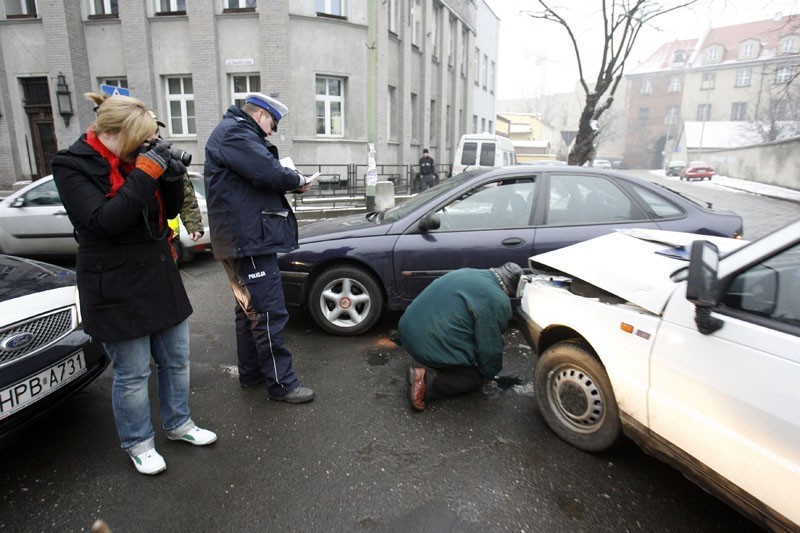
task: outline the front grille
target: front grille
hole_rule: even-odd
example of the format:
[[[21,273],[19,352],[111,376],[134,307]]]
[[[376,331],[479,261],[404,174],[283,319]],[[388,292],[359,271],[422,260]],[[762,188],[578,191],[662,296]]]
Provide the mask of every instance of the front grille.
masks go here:
[[[0,331],[0,367],[11,362],[34,354],[50,346],[66,336],[77,327],[77,321],[74,305],[9,326]],[[16,346],[20,341],[31,339],[20,346]]]

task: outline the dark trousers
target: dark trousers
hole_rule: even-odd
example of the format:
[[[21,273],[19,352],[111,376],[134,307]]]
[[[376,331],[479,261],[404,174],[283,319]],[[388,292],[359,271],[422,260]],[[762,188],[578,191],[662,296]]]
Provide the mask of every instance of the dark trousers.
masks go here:
[[[222,261],[230,282],[236,301],[235,315],[239,377],[241,384],[252,384],[265,378],[270,396],[284,396],[300,385],[292,367],[292,354],[284,345],[284,330],[289,317],[285,304],[276,254],[252,257],[228,259]]]
[[[434,185],[435,179],[435,174],[428,174],[430,175],[423,174],[420,178],[420,188],[422,191],[426,190]]]
[[[430,369],[426,370],[426,401],[436,400],[457,395],[470,393],[478,391],[482,387],[484,380],[483,376],[479,372],[476,366],[472,365],[468,366],[458,366],[446,367],[434,370]]]

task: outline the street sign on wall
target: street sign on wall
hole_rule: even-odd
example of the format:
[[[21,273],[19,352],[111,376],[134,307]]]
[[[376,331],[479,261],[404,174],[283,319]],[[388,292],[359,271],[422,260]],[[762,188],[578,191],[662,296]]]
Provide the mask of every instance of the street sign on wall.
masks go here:
[[[117,95],[127,96],[131,96],[130,90],[127,88],[102,84],[100,87],[102,91],[106,94],[110,96]]]

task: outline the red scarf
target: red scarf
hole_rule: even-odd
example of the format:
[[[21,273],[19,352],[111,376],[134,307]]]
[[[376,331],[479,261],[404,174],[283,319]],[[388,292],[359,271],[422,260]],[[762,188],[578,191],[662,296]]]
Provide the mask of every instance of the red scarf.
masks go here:
[[[105,196],[112,199],[126,181],[124,176],[120,172],[120,168],[124,171],[126,175],[134,168],[134,164],[123,162],[104,145],[97,135],[96,131],[91,128],[87,130],[86,141],[91,147],[109,163],[110,167],[109,179],[111,184],[111,191]],[[163,202],[161,197],[160,190],[157,189],[154,195],[159,205],[159,214],[158,218],[159,230],[164,227],[164,215]]]

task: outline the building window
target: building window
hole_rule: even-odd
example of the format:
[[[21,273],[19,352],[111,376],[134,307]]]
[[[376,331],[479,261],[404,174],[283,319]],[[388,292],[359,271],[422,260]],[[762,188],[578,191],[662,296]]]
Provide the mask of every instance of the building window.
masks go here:
[[[431,99],[430,104],[430,121],[429,123],[430,131],[429,135],[430,139],[430,145],[432,146],[435,144],[434,141],[437,137],[437,133],[436,108],[436,101]]]
[[[478,133],[478,119],[477,115],[473,115],[472,126],[472,133]]]
[[[787,37],[782,41],[781,50],[784,53],[793,53],[797,51],[797,40],[793,37]]]
[[[674,125],[678,123],[678,113],[679,107],[676,105],[671,105],[667,107],[665,118],[665,122],[663,122],[667,125]]]
[[[261,92],[260,77],[258,74],[239,74],[230,76],[231,84],[231,102],[238,107],[244,105],[246,95],[253,92]]]
[[[652,93],[652,84],[651,80],[641,80],[640,94],[646,95]]]
[[[668,91],[671,92],[680,92],[681,88],[681,78],[678,76],[671,76]]]
[[[196,135],[195,103],[194,99],[192,78],[189,76],[185,77],[173,77],[167,78],[167,99],[169,111],[169,117],[168,117],[171,135]]]
[[[495,67],[495,62],[491,60],[489,67],[489,75],[488,73],[489,81],[489,92],[493,94],[494,94],[494,89]]]
[[[448,66],[452,68],[455,66],[456,49],[457,39],[456,40],[457,32],[457,22],[455,18],[451,17],[449,20],[449,38],[448,61]]]
[[[701,121],[706,121],[710,120],[711,104],[701,104],[697,106],[697,116],[696,120]]]
[[[701,90],[710,90],[714,89],[715,85],[715,72],[707,72],[703,74],[701,86]]]
[[[475,49],[474,68],[474,83],[476,86],[479,85],[480,75],[480,50],[477,46]]]
[[[649,121],[650,115],[650,108],[648,107],[640,107],[639,110],[638,118],[639,122],[645,122]]]
[[[483,60],[481,65],[482,71],[482,86],[485,91],[487,89],[488,81],[488,56],[484,53]]]
[[[91,12],[90,16],[118,16],[118,0],[93,0],[91,3]]]
[[[746,102],[733,102],[731,110],[731,121],[742,121],[746,120],[747,104]]]
[[[715,46],[708,49],[706,55],[707,62],[711,63],[715,63],[719,61],[721,56],[720,48]]]
[[[776,73],[775,82],[777,84],[786,84],[790,82],[793,78],[793,68],[790,66],[785,66],[777,69]]]
[[[749,58],[753,57],[754,53],[754,47],[753,43],[747,43],[742,46],[741,55],[742,58]]]
[[[387,137],[391,140],[397,140],[399,127],[398,126],[398,115],[397,111],[398,107],[397,100],[397,91],[395,86],[388,86],[387,126]]]
[[[114,87],[124,88],[128,88],[128,83],[126,77],[122,77],[120,78],[109,78],[101,79],[100,82],[101,85],[106,85]]]
[[[343,0],[316,0],[316,9],[317,15],[326,15],[340,17],[344,17]]]
[[[5,12],[7,18],[36,18],[38,13],[36,0],[3,0]]]
[[[410,123],[411,138],[412,142],[418,141],[420,137],[419,132],[419,120],[418,97],[416,93],[411,93],[410,97],[411,115],[411,125]]]
[[[673,55],[673,64],[680,64],[685,62],[686,60],[686,52],[683,50],[676,50]]]
[[[340,78],[336,78],[317,76],[315,84],[316,120],[316,134],[320,136],[343,136],[343,112],[344,103],[343,90],[344,80]]]
[[[422,34],[423,8],[421,0],[413,0],[413,5],[411,9],[411,33],[412,45],[418,48],[420,47],[420,42]]]
[[[463,78],[466,78],[469,61],[468,53],[469,47],[469,32],[466,27],[462,27],[462,49],[461,74]]]
[[[751,69],[738,69],[737,73],[735,85],[737,87],[743,87],[750,86],[751,80]]]
[[[156,15],[186,15],[186,0],[156,0],[157,6],[157,10]]]
[[[432,17],[430,30],[431,46],[431,54],[433,59],[438,61],[440,50],[440,23],[442,11],[442,6],[434,4],[432,11]]]
[[[389,32],[395,35],[399,34],[398,30],[399,22],[398,23],[399,15],[399,4],[400,0],[389,0],[388,9],[389,21]]]
[[[257,2],[256,0],[225,0],[224,5],[224,12],[232,12],[253,11],[255,10]]]

